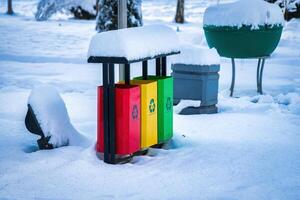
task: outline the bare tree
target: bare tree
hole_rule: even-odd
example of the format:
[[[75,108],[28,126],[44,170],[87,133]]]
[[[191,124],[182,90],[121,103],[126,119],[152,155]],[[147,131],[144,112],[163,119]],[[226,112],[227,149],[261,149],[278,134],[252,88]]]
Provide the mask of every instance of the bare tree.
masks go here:
[[[13,13],[12,4],[12,0],[8,0],[7,4],[8,8],[7,7],[8,11],[7,9],[7,14],[12,15]]]
[[[178,23],[184,23],[184,0],[177,0],[177,6],[175,18],[175,22]]]

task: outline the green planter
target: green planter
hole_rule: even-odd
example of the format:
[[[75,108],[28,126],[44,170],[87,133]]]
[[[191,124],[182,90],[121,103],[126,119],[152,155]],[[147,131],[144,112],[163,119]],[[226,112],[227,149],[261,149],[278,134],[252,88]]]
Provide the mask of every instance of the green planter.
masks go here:
[[[243,26],[240,28],[236,27],[224,26],[221,27],[209,25],[204,27],[205,37],[210,48],[216,48],[220,56],[231,58],[254,58],[268,56],[273,52],[279,43],[282,32],[283,27],[280,25],[269,26],[269,25],[264,26],[260,26],[258,29],[254,29],[249,26]]]
[[[157,82],[157,90],[158,112],[158,117],[157,115],[158,123],[158,144],[164,143],[165,142],[171,139],[173,135],[173,77],[169,76],[148,76],[148,80],[156,80]],[[142,77],[138,77],[134,79],[142,79]]]

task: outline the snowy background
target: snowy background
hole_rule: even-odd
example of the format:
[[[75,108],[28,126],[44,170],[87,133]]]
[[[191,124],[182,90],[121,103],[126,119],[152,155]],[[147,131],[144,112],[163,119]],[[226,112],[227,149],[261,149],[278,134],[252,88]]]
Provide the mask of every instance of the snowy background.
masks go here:
[[[101,85],[101,67],[96,64],[86,64],[86,57],[90,39],[95,33],[95,21],[81,21],[70,19],[67,15],[57,14],[48,21],[38,22],[34,20],[34,14],[37,4],[37,0],[14,0],[14,10],[17,14],[13,17],[5,15],[6,4],[0,3],[0,163],[0,199],[151,199],[223,199],[300,199],[300,25],[300,20],[292,20],[285,25],[281,42],[271,58],[266,62],[263,86],[265,95],[256,95],[256,60],[237,60],[237,77],[234,98],[229,97],[229,88],[231,76],[231,65],[229,59],[222,58],[220,76],[218,114],[193,116],[181,116],[174,113],[174,138],[163,150],[151,149],[148,155],[135,157],[131,163],[120,165],[106,165],[95,156],[94,146],[96,134],[96,86]],[[27,131],[24,124],[27,101],[31,89],[42,83],[47,83],[57,88],[66,104],[72,122],[77,130],[89,140],[89,147],[79,146],[69,146],[47,151],[37,151],[36,137]],[[193,0],[186,0],[186,18],[188,23],[181,25],[173,23],[176,5],[176,0],[144,0],[142,5],[144,24],[164,24],[175,30],[179,27],[178,35],[182,44],[193,45],[198,47],[206,44],[202,29],[202,21],[205,8],[217,1]],[[140,75],[140,67],[133,67],[132,76]],[[154,65],[150,71],[154,72]]]

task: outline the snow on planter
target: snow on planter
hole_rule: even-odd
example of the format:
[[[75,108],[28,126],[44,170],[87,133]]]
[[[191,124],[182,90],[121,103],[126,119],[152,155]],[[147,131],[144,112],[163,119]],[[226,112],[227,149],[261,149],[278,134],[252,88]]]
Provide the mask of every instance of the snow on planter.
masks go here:
[[[185,46],[181,46],[180,49],[180,54],[174,56],[172,60],[172,63],[180,64],[195,65],[215,65],[220,64],[220,58],[216,50],[217,49],[201,48],[187,45]]]
[[[51,136],[49,142],[54,147],[58,147],[68,145],[82,145],[87,141],[73,126],[70,121],[65,104],[63,100],[58,93],[55,88],[46,85],[42,85],[35,88],[31,91],[28,102],[31,106],[36,116],[38,122],[45,136]]]
[[[214,5],[207,8],[204,14],[204,26],[210,26],[208,25],[219,26],[235,26],[240,27],[244,25],[249,26],[253,28],[257,28],[261,25],[283,25],[284,21],[283,17],[283,13],[278,5],[269,3],[263,0],[240,0],[232,3],[220,4]]]
[[[168,27],[161,25],[153,25],[147,26],[134,28],[130,28],[117,30],[98,33],[91,40],[88,53],[88,57],[123,57],[130,61],[137,60],[144,58],[150,58],[159,55],[166,54],[179,51],[179,41],[175,31]]]

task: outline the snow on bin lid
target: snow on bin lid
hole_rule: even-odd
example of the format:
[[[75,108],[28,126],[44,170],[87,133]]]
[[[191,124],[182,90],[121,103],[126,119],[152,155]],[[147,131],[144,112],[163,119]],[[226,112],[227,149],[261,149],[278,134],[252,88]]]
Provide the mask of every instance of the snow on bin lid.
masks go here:
[[[134,28],[130,28],[117,30],[98,33],[94,35],[90,43],[88,54],[88,58],[93,57],[125,57],[128,61],[132,61],[160,55],[165,54],[175,53],[179,52],[179,41],[175,31],[168,27],[161,25],[153,25],[147,26]]]
[[[220,58],[216,50],[215,49],[203,48],[196,47],[188,45],[184,46],[183,45],[180,49],[180,54],[173,57],[171,62],[174,64],[178,64],[195,65],[219,65],[220,63]]]
[[[220,4],[208,7],[204,14],[204,23],[203,21],[204,26],[210,25],[219,26],[236,26],[240,27],[243,25],[249,25],[256,29],[260,25],[283,25],[284,20],[282,11],[278,5],[269,3],[263,0],[240,0],[232,3]]]

